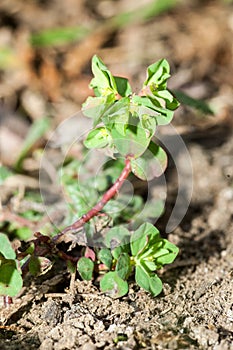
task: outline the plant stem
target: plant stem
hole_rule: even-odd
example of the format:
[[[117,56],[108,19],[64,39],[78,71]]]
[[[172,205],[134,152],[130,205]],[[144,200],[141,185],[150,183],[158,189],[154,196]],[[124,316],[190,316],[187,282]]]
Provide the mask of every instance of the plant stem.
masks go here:
[[[80,218],[72,224],[68,226],[60,233],[53,238],[53,242],[57,242],[59,238],[69,231],[70,232],[74,231],[74,233],[86,223],[100,212],[109,200],[116,195],[119,190],[123,184],[125,180],[129,175],[131,171],[130,155],[125,160],[125,166],[120,175],[116,181],[112,186],[111,188],[107,190],[100,200],[96,205]]]

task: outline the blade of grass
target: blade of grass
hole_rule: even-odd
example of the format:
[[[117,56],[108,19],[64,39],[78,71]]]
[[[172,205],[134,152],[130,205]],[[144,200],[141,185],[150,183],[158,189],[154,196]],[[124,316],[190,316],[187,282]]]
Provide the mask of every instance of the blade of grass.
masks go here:
[[[214,115],[214,112],[206,102],[202,100],[193,98],[181,91],[177,90],[173,90],[172,92],[181,103],[182,104],[186,105],[202,112],[203,114]]]
[[[54,46],[58,46],[71,43],[71,42],[78,41],[84,38],[90,33],[90,29],[85,28],[85,27],[80,26],[78,27],[71,27],[55,28],[49,29],[33,34],[32,35],[30,40],[32,45],[38,47]]]
[[[32,147],[45,133],[49,128],[50,126],[50,120],[48,117],[44,117],[34,122],[29,130],[28,134],[24,142],[21,150],[17,160],[15,164],[15,170],[20,171],[21,171],[23,161]]]
[[[133,23],[146,21],[153,17],[173,8],[181,1],[179,0],[155,0],[150,3],[135,10],[127,12],[121,13],[110,20],[110,23],[117,28],[121,28]]]
[[[135,10],[130,11],[121,13],[99,24],[98,22],[93,22],[89,28],[82,26],[74,27],[54,28],[46,30],[36,33],[31,36],[31,44],[38,47],[55,46],[64,45],[75,41],[79,41],[86,38],[90,34],[97,30],[105,29],[108,30],[113,30],[124,27],[133,23],[142,22],[146,21],[153,17],[162,13],[170,9],[175,7],[181,0],[157,0],[150,3]]]

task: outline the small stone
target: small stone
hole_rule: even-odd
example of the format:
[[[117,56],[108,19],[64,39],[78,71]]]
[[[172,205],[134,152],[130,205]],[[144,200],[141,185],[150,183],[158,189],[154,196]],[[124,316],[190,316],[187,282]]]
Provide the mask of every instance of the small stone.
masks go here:
[[[79,349],[82,350],[96,350],[97,349],[95,345],[91,342],[89,342],[84,344],[83,344],[81,348]]]

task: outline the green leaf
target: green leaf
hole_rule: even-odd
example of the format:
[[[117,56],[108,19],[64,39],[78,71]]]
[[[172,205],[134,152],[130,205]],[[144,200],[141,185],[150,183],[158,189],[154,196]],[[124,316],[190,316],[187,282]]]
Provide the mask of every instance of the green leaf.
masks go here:
[[[92,278],[94,268],[94,264],[92,260],[88,258],[84,257],[83,257],[78,260],[77,268],[79,273],[83,280],[91,280]]]
[[[128,97],[124,97],[117,101],[110,106],[109,107],[103,115],[102,121],[104,122],[105,126],[111,129],[115,122],[116,123],[122,124],[127,124],[129,120],[130,102],[130,98]]]
[[[126,228],[122,226],[115,226],[107,231],[105,238],[105,242],[106,246],[112,249],[122,244],[122,242],[125,238],[128,239],[129,239],[130,235],[129,231]]]
[[[131,267],[130,258],[128,254],[126,253],[122,253],[119,257],[117,261],[116,268],[116,270],[119,276],[120,277],[124,280],[126,280],[130,274],[132,270]]]
[[[184,92],[177,90],[173,90],[173,91],[175,95],[183,105],[186,105],[202,112],[203,114],[214,115],[214,113],[210,106],[205,101],[198,99],[193,98]]]
[[[148,243],[148,238],[146,234],[146,231],[141,229],[142,225],[136,231],[135,230],[131,236],[130,242],[130,246],[131,250],[133,256],[137,256],[146,246]]]
[[[29,272],[34,276],[45,274],[49,270],[52,268],[52,262],[48,259],[45,257],[40,257],[33,255],[32,255],[29,260]]]
[[[136,112],[141,114],[145,114],[145,106],[147,109],[147,115],[150,116],[156,120],[156,124],[159,125],[165,125],[169,124],[173,117],[174,113],[174,112],[166,108],[161,106],[161,103],[154,98],[149,97],[145,96],[133,96],[132,99],[132,103],[136,106],[137,106]],[[139,110],[142,109],[142,111]]]
[[[100,287],[102,291],[106,293],[114,299],[119,298],[127,294],[128,290],[128,283],[119,277],[118,273],[115,271],[111,272],[109,272],[104,275],[100,282]]]
[[[24,226],[26,227],[20,227],[16,229],[16,236],[21,240],[25,240],[25,241],[29,239],[29,238],[33,236],[33,234],[32,230],[28,227]]]
[[[90,31],[90,30],[84,27],[78,26],[80,27],[71,27],[55,28],[47,29],[31,35],[31,39],[30,40],[33,46],[41,47],[50,46],[59,46],[70,43],[75,41],[80,40],[86,36]]]
[[[85,142],[84,140],[84,145],[88,148],[101,148],[105,147],[111,142],[111,138],[108,133],[107,129],[104,127],[100,127],[90,131],[86,138]]]
[[[146,131],[139,125],[139,120],[129,120],[129,123],[126,125],[116,122],[109,132],[110,132],[113,139],[114,145],[118,151],[122,156],[131,155],[136,158],[143,154],[147,148],[150,142],[150,137]]]
[[[15,251],[14,251],[8,238],[4,233],[0,233],[0,253],[7,259],[15,259],[16,257]]]
[[[8,260],[8,261],[0,266],[0,295],[7,295],[13,297],[17,295],[20,291],[23,285],[23,281],[20,273],[17,269],[15,260]]]
[[[170,77],[170,69],[168,61],[165,59],[160,59],[160,60],[150,65],[147,69],[147,78],[144,83],[143,85],[145,86],[149,85],[159,87],[162,85],[166,84],[167,79]]]
[[[159,232],[151,223],[143,223],[136,231],[135,230],[131,236],[130,243],[131,251],[133,256],[136,256],[142,253],[147,245],[151,245],[152,244],[154,239],[156,239],[160,237]]]
[[[161,104],[161,106],[163,106],[165,101],[165,107],[170,110],[173,111],[181,104],[178,101],[168,89],[164,90],[157,90],[153,91],[153,98],[151,95],[152,102],[156,104],[159,101],[165,100]],[[154,97],[156,101],[155,103],[154,101]]]
[[[169,90],[167,88],[167,81],[170,76],[170,69],[169,64],[166,59],[161,59],[148,67],[147,74],[147,79],[145,80],[141,94],[143,96],[135,96],[134,101],[139,103],[139,105],[143,105],[155,111],[160,113],[161,117],[156,117],[157,124],[161,125],[169,123],[173,116],[173,112],[179,105],[179,103]]]
[[[115,81],[117,89],[118,92],[120,96],[124,97],[129,96],[132,94],[132,90],[130,85],[128,79],[122,77],[114,76]]]
[[[164,150],[159,146],[152,141],[151,141],[147,150],[141,156],[136,159],[131,159],[132,172],[139,178],[143,180],[147,180],[147,181],[151,180],[155,177],[159,177],[165,170],[167,165],[167,156]]]
[[[179,248],[177,246],[165,239],[163,239],[163,244],[164,254],[159,256],[156,260],[156,263],[159,264],[163,265],[172,263],[175,259],[179,252]]]
[[[157,123],[156,122],[155,118],[150,117],[146,112],[149,110],[147,108],[144,115],[143,113],[142,116],[140,118],[140,122],[143,129],[147,130],[151,137],[152,136],[153,136],[155,132]]]
[[[115,96],[113,93],[106,96],[94,97],[88,97],[86,101],[83,103],[82,107],[82,111],[84,115],[88,117],[93,119],[93,125],[94,127],[98,125],[100,123],[101,119],[103,116],[113,104],[115,100]]]
[[[146,268],[148,270],[152,272],[156,270],[157,268],[157,266],[154,261],[146,260],[142,260],[144,265]]]
[[[116,247],[113,251],[112,249],[112,254],[114,258],[114,259],[118,259],[119,256],[123,253],[129,253],[130,251],[130,247],[129,243],[127,243],[129,239],[128,238],[126,239],[125,237],[124,241],[121,246]]]
[[[128,230],[125,227],[121,226],[116,226],[114,227],[108,231],[105,237],[105,243],[107,247],[111,248],[112,252],[112,256],[117,260],[120,255],[120,254],[125,252],[128,253],[129,251],[129,246],[130,234]]]
[[[33,124],[29,130],[28,135],[27,135],[22,147],[20,154],[16,162],[15,166],[17,170],[21,170],[22,162],[29,152],[34,144],[42,137],[49,128],[50,126],[50,119],[46,117],[44,117],[44,118],[36,120]]]
[[[162,282],[159,277],[155,274],[149,274],[142,266],[138,265],[137,265],[135,269],[135,280],[138,285],[147,291],[151,293],[154,297],[161,293],[162,289]]]
[[[98,253],[98,259],[109,269],[111,269],[112,265],[112,260],[113,258],[111,252],[108,248],[102,248]]]
[[[96,55],[94,55],[92,59],[92,70],[94,77],[90,83],[90,87],[94,89],[96,96],[105,96],[113,93],[117,95],[117,89],[115,80],[111,73],[101,59]]]

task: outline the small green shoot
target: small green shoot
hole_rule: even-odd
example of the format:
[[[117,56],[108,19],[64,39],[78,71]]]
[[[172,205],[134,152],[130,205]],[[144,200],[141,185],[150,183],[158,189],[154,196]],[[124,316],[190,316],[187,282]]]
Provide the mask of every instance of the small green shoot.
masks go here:
[[[108,256],[108,261],[111,261],[111,254],[112,256],[112,263],[108,265],[109,269],[114,271],[107,272],[102,279],[100,284],[101,290],[109,294],[112,298],[117,298],[126,294],[128,290],[126,284],[129,277],[134,273],[136,283],[145,290],[151,293],[152,296],[156,296],[162,292],[162,282],[155,272],[162,268],[165,264],[169,264],[173,262],[177,255],[179,250],[176,246],[165,239],[161,238],[158,230],[151,223],[144,223],[137,230],[131,233],[124,228],[116,228],[111,230],[111,241],[115,243],[120,240],[116,231],[123,229],[125,238],[130,236],[130,243],[124,245],[120,245],[113,249],[109,249],[107,254],[106,248],[102,249],[102,254],[100,255]],[[113,231],[116,235],[112,235]]]
[[[34,123],[31,127],[27,136],[24,142],[21,150],[15,165],[16,170],[19,171],[21,170],[22,164],[23,161],[32,147],[45,133],[49,128],[50,126],[50,120],[47,116],[43,118],[38,120],[34,122]]]

